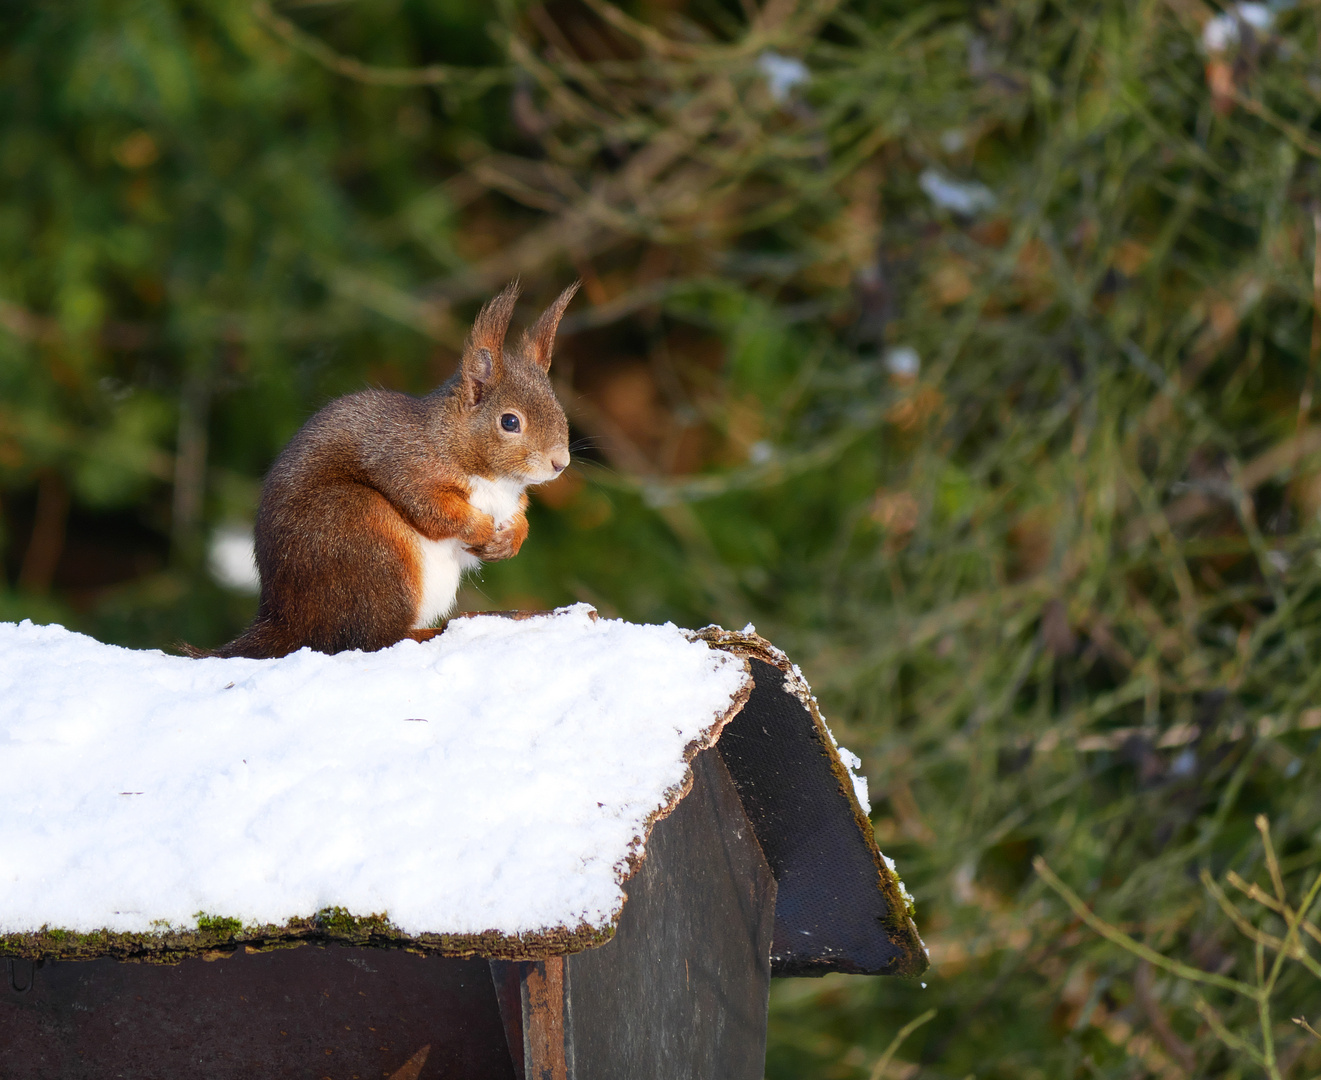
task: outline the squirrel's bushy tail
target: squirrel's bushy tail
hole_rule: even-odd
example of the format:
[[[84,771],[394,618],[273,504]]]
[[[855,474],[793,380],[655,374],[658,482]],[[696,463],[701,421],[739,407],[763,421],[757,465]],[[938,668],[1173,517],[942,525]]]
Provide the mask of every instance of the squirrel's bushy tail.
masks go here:
[[[178,647],[184,655],[194,659],[213,657],[223,658],[240,657],[263,659],[282,657],[302,647],[306,642],[292,640],[275,625],[259,616],[243,633],[233,640],[213,650],[200,649],[185,642],[178,643]]]

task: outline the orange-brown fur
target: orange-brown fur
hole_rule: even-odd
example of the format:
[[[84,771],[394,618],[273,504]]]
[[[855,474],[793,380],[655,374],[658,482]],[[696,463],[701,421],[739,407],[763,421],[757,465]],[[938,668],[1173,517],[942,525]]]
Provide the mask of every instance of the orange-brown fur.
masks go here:
[[[516,555],[527,534],[526,495],[520,496],[517,513],[499,529],[490,515],[470,504],[476,479],[524,485],[549,480],[568,464],[568,426],[547,377],[557,326],[576,285],[567,290],[524,335],[519,348],[506,350],[503,341],[518,293],[514,285],[489,302],[476,319],[458,373],[426,398],[373,389],[335,400],[308,421],[277,459],[264,483],[256,524],[256,559],[262,583],[257,617],[241,636],[211,654],[189,649],[193,655],[276,657],[306,646],[325,652],[380,649],[403,639],[425,640],[437,631],[415,625],[422,599],[423,569],[418,537],[433,541],[457,539],[465,550],[485,561]],[[517,436],[500,427],[502,416],[517,414],[523,427]]]

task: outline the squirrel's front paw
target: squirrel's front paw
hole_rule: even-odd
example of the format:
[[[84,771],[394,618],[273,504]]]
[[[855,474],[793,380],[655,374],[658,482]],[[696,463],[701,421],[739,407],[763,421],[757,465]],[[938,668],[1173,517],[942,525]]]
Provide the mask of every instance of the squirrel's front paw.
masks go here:
[[[466,550],[483,561],[496,561],[510,558],[517,554],[528,532],[526,517],[520,513],[514,519],[496,529],[491,539],[485,543],[468,545]]]
[[[474,510],[467,524],[467,528],[460,535],[466,549],[476,554],[478,549],[490,544],[495,538],[498,531],[494,520],[490,515],[483,512]]]

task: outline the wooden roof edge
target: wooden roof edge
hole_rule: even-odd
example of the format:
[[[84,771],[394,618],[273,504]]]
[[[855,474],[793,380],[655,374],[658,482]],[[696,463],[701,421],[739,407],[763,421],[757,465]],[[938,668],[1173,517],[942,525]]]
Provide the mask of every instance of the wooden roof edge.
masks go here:
[[[396,949],[420,954],[459,958],[480,957],[515,960],[536,960],[583,951],[603,944],[614,936],[619,913],[604,928],[583,924],[576,928],[556,927],[533,933],[507,934],[493,930],[472,934],[407,934],[382,915],[357,916],[333,907],[306,918],[296,918],[283,925],[242,926],[237,919],[203,919],[198,929],[170,928],[158,932],[128,933],[100,930],[84,933],[48,928],[28,933],[0,935],[0,956],[39,961],[50,960],[73,961],[106,958],[150,964],[175,964],[189,958],[218,959],[238,951],[265,952],[311,944]]]
[[[875,866],[879,888],[885,898],[889,915],[884,927],[892,942],[901,949],[902,959],[890,973],[898,975],[921,975],[929,966],[929,958],[914,921],[915,909],[898,876],[879,849],[872,824],[857,798],[849,772],[838,752],[837,745],[822,716],[816,699],[802,673],[783,651],[754,631],[729,631],[714,624],[688,634],[694,640],[703,640],[710,646],[750,659],[761,660],[783,673],[785,691],[800,701],[810,716],[842,796],[846,801]]]

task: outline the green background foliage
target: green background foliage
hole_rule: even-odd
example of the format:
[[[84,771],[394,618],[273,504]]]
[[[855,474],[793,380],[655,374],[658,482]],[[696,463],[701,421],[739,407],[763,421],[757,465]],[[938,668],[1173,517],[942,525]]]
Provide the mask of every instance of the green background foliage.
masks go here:
[[[0,481],[5,575],[0,617],[53,620],[125,645],[216,644],[242,627],[255,601],[214,581],[205,554],[216,528],[250,522],[263,470],[302,421],[333,396],[371,383],[421,393],[448,375],[479,302],[519,275],[526,319],[576,276],[585,286],[564,324],[554,370],[578,443],[578,466],[537,498],[524,551],[464,591],[464,607],[543,607],[581,599],[628,619],[755,625],[801,664],[842,742],[864,757],[878,838],[912,889],[934,965],[926,980],[786,980],[774,988],[768,1077],[877,1077],[893,1033],[930,1007],[937,1010],[884,1067],[886,1077],[1314,1076],[1321,1047],[1291,1016],[1317,1018],[1318,982],[1302,962],[1285,965],[1272,1012],[1139,961],[1091,932],[1032,869],[1040,856],[1104,919],[1182,963],[1252,981],[1253,948],[1197,877],[1268,882],[1255,815],[1270,819],[1283,883],[1296,896],[1320,866],[1321,432],[1313,408],[1321,346],[1321,8],[1272,4],[1265,27],[1191,0],[897,4],[874,0],[636,0],[483,6],[462,0],[294,0],[276,9],[242,0],[12,4],[0,15]],[[805,79],[783,90],[767,75],[775,57],[801,60]],[[1267,933],[1285,933],[1279,914],[1238,898]],[[971,204],[943,207],[930,193],[954,182]],[[1207,1011],[1246,1044],[1219,1040]]]

